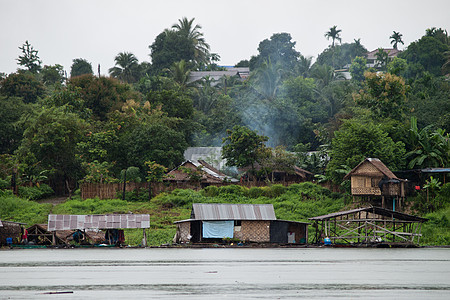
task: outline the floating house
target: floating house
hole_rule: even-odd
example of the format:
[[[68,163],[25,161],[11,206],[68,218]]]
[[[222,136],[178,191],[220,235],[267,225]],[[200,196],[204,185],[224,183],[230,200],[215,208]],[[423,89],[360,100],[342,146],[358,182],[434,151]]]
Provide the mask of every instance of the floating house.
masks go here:
[[[177,226],[177,232],[174,240],[178,243],[185,243],[216,242],[227,238],[242,241],[264,243],[292,243],[299,244],[306,243],[308,239],[307,223],[281,220],[277,220],[272,204],[214,204],[196,203],[192,206],[191,219],[174,222]]]
[[[121,214],[99,215],[54,215],[50,214],[48,218],[48,228],[47,230],[53,233],[52,244],[56,245],[56,231],[64,230],[78,230],[83,231],[83,236],[86,237],[86,230],[90,229],[96,231],[103,229],[116,233],[116,229],[139,228],[143,229],[143,246],[147,246],[146,228],[150,228],[150,216],[147,214]],[[105,237],[105,239],[111,239],[112,233],[110,237]],[[114,239],[119,238],[114,235]]]
[[[405,184],[406,180],[399,178],[390,170],[377,158],[367,158],[359,164],[344,177],[344,180],[351,179],[351,193],[355,199],[358,198],[365,200],[373,205],[391,209],[395,211],[401,211],[403,202],[405,198]]]
[[[379,207],[366,207],[314,217],[308,219],[314,222],[313,226],[316,230],[313,243],[319,244],[323,242],[324,238],[328,237],[333,244],[375,245],[402,246],[414,245],[418,244],[421,236],[421,229],[422,225],[427,219]]]

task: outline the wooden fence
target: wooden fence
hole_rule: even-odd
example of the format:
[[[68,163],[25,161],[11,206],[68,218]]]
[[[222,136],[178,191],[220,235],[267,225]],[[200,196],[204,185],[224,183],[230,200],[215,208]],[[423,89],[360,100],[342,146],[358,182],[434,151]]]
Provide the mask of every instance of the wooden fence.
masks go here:
[[[82,199],[94,198],[97,197],[101,199],[106,199],[121,198],[123,187],[123,183],[84,183],[80,185]],[[190,182],[163,182],[161,183],[151,183],[151,188],[153,197],[163,192],[169,192],[178,189],[185,189],[200,190],[206,186]],[[262,181],[243,181],[245,182],[233,183],[226,182],[210,184],[218,187],[233,184],[243,186],[248,188],[255,187],[260,187],[267,186],[269,183]],[[141,183],[129,182],[126,185],[126,191],[130,192],[139,189],[143,189],[148,190],[149,186],[148,182]],[[336,186],[328,185],[321,185],[333,191],[340,191]],[[288,186],[299,182],[280,182],[276,183],[281,185]]]

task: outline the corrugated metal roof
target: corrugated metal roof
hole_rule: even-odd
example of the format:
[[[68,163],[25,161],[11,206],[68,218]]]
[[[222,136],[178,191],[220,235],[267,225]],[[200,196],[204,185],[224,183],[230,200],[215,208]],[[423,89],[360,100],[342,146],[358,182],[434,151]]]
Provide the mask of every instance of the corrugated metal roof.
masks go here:
[[[392,217],[399,220],[411,221],[420,222],[424,222],[428,220],[428,219],[423,218],[399,212],[394,211],[379,207],[365,207],[363,208],[359,208],[351,210],[338,212],[320,216],[309,218],[309,220],[328,220],[335,217],[341,216],[348,215],[359,212],[363,212],[365,211],[370,213],[388,217]]]
[[[192,217],[196,220],[276,220],[274,209],[272,204],[218,204],[194,203],[193,206]]]
[[[105,229],[146,228],[150,227],[150,214],[115,214],[113,215],[49,215],[48,220],[48,231],[80,229]]]

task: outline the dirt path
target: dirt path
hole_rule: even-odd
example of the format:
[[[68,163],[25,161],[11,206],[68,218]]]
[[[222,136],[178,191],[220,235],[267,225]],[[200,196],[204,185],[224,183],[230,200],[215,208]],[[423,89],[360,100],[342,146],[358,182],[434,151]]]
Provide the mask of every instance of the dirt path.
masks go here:
[[[61,203],[65,202],[68,198],[69,197],[50,197],[52,198],[41,199],[36,201],[36,202],[41,203],[50,203],[54,206]]]

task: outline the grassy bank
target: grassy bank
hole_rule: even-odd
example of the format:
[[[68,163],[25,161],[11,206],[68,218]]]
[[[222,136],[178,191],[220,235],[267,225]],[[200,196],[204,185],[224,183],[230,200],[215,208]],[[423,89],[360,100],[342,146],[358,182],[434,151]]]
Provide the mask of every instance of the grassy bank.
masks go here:
[[[46,223],[48,213],[63,214],[96,214],[119,213],[148,213],[151,217],[151,227],[148,232],[150,245],[159,245],[172,242],[176,230],[173,221],[189,219],[192,203],[232,203],[273,204],[278,219],[297,221],[307,221],[311,217],[343,210],[350,201],[350,197],[335,193],[312,183],[303,183],[284,187],[280,185],[258,188],[247,188],[239,186],[209,187],[198,192],[191,190],[176,190],[170,193],[161,194],[149,201],[126,201],[118,199],[103,200],[95,199],[82,200],[76,198],[54,206],[50,204],[41,204],[9,195],[0,198],[0,219],[24,222],[31,225],[37,223]],[[450,245],[449,219],[450,213],[450,205],[442,209],[423,216],[431,220],[423,226],[423,237],[420,242],[424,245]],[[134,230],[130,229],[125,231],[126,243],[130,245],[140,245],[142,238],[142,230]],[[310,225],[310,238],[314,235]]]

